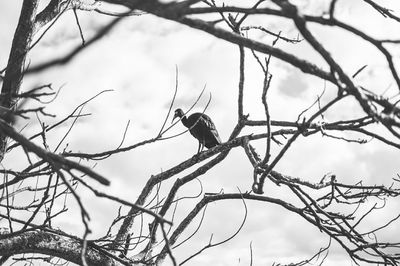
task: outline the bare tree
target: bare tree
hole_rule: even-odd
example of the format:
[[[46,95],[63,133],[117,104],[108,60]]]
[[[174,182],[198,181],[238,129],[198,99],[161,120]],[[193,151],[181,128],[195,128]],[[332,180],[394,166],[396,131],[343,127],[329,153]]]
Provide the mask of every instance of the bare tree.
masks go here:
[[[50,0],[42,10],[38,10],[40,0],[24,0],[15,32],[7,65],[1,72],[0,159],[13,155],[24,165],[12,168],[2,165],[3,182],[0,186],[0,223],[2,230],[0,237],[0,263],[15,261],[42,261],[51,264],[62,264],[66,261],[82,265],[162,265],[167,258],[175,265],[182,265],[211,248],[217,248],[237,236],[252,213],[248,212],[247,205],[256,202],[264,203],[265,210],[275,204],[294,216],[298,216],[330,239],[328,244],[304,260],[290,265],[304,265],[311,262],[323,263],[333,242],[337,243],[355,264],[366,263],[386,265],[400,265],[399,240],[381,240],[380,232],[399,221],[400,211],[378,224],[365,223],[390,201],[396,201],[399,194],[399,178],[386,177],[393,182],[390,186],[339,181],[334,173],[328,173],[315,183],[305,176],[292,176],[277,170],[275,165],[285,160],[288,151],[297,140],[321,136],[341,142],[368,145],[368,139],[373,139],[383,145],[400,149],[400,111],[398,107],[400,84],[394,51],[400,41],[390,37],[379,39],[337,18],[336,11],[341,1],[331,0],[326,10],[320,14],[307,14],[295,4],[288,0],[255,1],[238,5],[227,2],[189,0],[168,2],[155,0],[109,0],[95,1],[73,0]],[[125,141],[128,124],[119,147],[96,153],[77,152],[69,150],[64,142],[66,137],[76,126],[77,121],[87,116],[83,108],[106,91],[101,92],[79,105],[65,117],[47,112],[45,106],[57,96],[56,88],[49,84],[23,89],[22,82],[24,77],[35,76],[58,65],[66,64],[110,31],[124,18],[143,14],[155,16],[210,34],[221,41],[237,45],[239,57],[239,69],[237,93],[237,109],[226,112],[237,112],[237,122],[226,142],[195,155],[166,170],[150,176],[139,194],[127,199],[104,192],[111,179],[92,168],[95,162],[176,136],[170,131],[178,123],[168,126],[178,89],[179,78],[177,70],[175,92],[160,129],[154,136],[126,146]],[[316,25],[327,28],[336,28],[358,38],[375,48],[375,52],[384,58],[396,91],[394,96],[386,96],[382,89],[357,84],[357,78],[367,67],[363,66],[350,74],[332,55],[321,39],[311,28]],[[279,60],[307,75],[311,75],[329,84],[293,121],[277,120],[270,112],[270,89],[274,79],[271,60]],[[249,191],[211,193],[201,190],[190,210],[179,209],[176,205],[191,197],[177,197],[178,193],[192,181],[198,180],[226,159],[234,149],[242,149],[253,170],[248,179]],[[204,247],[181,260],[175,257],[174,251],[197,235],[210,202],[240,201],[244,211],[242,223],[232,235],[221,241],[215,241],[212,236]],[[73,49],[65,56],[46,62],[25,62],[28,54],[62,15],[73,11],[82,40],[82,45]],[[131,208],[126,214],[121,208],[104,236],[91,240],[90,214],[81,198],[82,191],[90,191],[98,200],[102,199]],[[244,98],[246,94],[246,64],[247,60],[256,60],[263,77],[258,104],[264,110],[263,119],[257,120],[245,112]],[[80,25],[77,10],[98,13],[116,17],[87,40]],[[73,199],[81,214],[83,233],[79,235],[52,225],[55,219],[68,216],[69,197]],[[254,18],[276,17],[292,23],[300,37],[290,38],[283,32],[275,32],[266,25],[253,25]],[[290,43],[296,49],[297,43],[306,43],[323,59],[319,65],[307,59],[279,48],[279,43]],[[400,18],[392,11],[371,0],[358,0],[390,21],[400,22]],[[360,106],[361,111],[347,114],[339,119],[327,119],[327,114],[339,104]],[[32,134],[15,122],[22,120],[37,120],[42,130]],[[68,126],[68,132],[55,144],[48,144],[48,136],[61,126]],[[264,193],[266,186],[285,191],[286,195],[281,197]],[[196,220],[198,224],[192,234],[188,229]],[[115,12],[114,6],[125,7],[125,12]],[[251,261],[253,265],[253,251],[250,243]],[[40,105],[31,108],[33,100]],[[51,123],[41,121],[43,117],[48,118]],[[161,190],[162,183],[170,187]]]

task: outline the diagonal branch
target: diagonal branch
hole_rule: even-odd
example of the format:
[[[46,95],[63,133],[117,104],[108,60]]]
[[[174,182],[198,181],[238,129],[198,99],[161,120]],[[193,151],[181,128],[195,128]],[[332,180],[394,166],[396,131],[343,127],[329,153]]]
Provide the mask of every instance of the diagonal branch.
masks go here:
[[[110,184],[109,180],[98,174],[92,170],[76,162],[66,159],[59,155],[50,152],[38,146],[16,131],[9,125],[4,121],[0,119],[0,133],[11,138],[22,145],[26,150],[34,153],[48,163],[54,168],[56,169],[60,168],[69,171],[73,169],[77,170],[87,175],[105,186]]]

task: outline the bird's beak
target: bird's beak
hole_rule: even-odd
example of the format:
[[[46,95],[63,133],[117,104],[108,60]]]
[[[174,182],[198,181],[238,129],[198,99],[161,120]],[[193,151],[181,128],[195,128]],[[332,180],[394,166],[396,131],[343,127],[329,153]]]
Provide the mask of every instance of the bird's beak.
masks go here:
[[[174,114],[171,124],[173,124],[175,119],[178,117],[177,114]]]

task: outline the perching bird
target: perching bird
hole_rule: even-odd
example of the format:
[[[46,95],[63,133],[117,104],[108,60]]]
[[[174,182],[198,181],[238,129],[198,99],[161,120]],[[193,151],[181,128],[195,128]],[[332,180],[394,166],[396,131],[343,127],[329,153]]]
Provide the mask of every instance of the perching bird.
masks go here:
[[[178,117],[180,118],[184,126],[188,128],[190,133],[199,141],[198,153],[203,150],[204,146],[207,148],[211,148],[215,146],[220,144],[221,142],[220,138],[215,126],[210,117],[202,113],[192,113],[187,119],[183,111],[180,108],[175,110],[175,114],[174,115],[173,120]]]

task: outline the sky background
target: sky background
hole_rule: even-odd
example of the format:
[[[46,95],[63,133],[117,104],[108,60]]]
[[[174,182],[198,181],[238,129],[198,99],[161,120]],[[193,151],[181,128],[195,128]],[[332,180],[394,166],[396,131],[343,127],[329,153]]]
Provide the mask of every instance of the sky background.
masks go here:
[[[27,91],[37,85],[52,83],[54,88],[62,88],[56,100],[47,106],[47,111],[61,118],[70,113],[74,107],[103,90],[114,90],[100,96],[88,104],[84,111],[93,114],[79,121],[67,138],[68,149],[85,152],[96,152],[118,147],[128,120],[130,125],[125,142],[125,146],[156,136],[162,124],[174,91],[175,83],[175,66],[179,68],[179,89],[174,108],[188,109],[206,85],[205,94],[193,111],[202,111],[211,92],[212,100],[206,111],[216,125],[222,140],[226,141],[236,123],[237,86],[238,82],[238,47],[202,32],[148,15],[126,18],[112,31],[64,66],[58,66],[39,74],[26,77],[22,89]],[[300,261],[306,259],[328,243],[329,239],[303,220],[279,206],[249,202],[247,223],[237,237],[222,246],[208,250],[187,265],[250,265],[250,242],[253,249],[253,265],[268,265]],[[390,184],[399,171],[399,152],[374,140],[365,145],[353,144],[327,138],[301,138],[292,146],[284,159],[278,163],[276,170],[316,183],[328,172],[334,173],[340,182],[353,183],[362,180],[367,184]],[[149,177],[171,167],[192,156],[197,150],[197,142],[191,135],[185,134],[178,137],[148,145],[126,153],[113,156],[97,165],[95,169],[111,180],[110,188],[97,187],[109,193],[134,202]],[[360,39],[333,28],[328,29],[313,25],[309,26],[348,74],[352,74],[363,65],[368,65],[367,69],[358,76],[356,82],[377,93],[382,93],[388,88],[386,96],[396,95],[393,81],[384,60],[371,45],[365,45]],[[325,100],[336,93],[335,89],[317,78],[307,75],[276,59],[272,59],[271,68],[273,78],[269,94],[271,119],[295,121],[299,113],[311,104],[326,86]],[[208,243],[209,237],[213,232],[215,241],[223,240],[237,229],[243,218],[244,209],[241,201],[210,203],[203,225],[193,241],[175,250],[179,262]],[[201,177],[203,192],[233,192],[250,190],[252,183],[252,169],[242,149],[234,149],[223,162]],[[61,56],[80,44],[79,32],[72,11],[61,17],[29,55],[29,61],[32,66]],[[362,1],[338,1],[337,17],[378,38],[400,39],[399,25],[385,18]],[[251,54],[247,50],[244,107],[244,114],[250,114],[250,119],[263,119],[263,109],[259,99],[262,91],[263,74]],[[5,66],[19,14],[21,1],[0,0],[0,68]],[[82,200],[90,211],[93,238],[103,235],[116,215],[119,205],[95,198],[91,193],[82,193]],[[290,22],[274,17],[249,19],[248,25],[262,25],[275,32],[282,30],[282,35],[292,38],[298,37]],[[84,35],[87,40],[111,19],[99,14],[78,11]],[[57,218],[56,225],[79,236],[82,232],[78,209],[70,197],[70,215]],[[304,42],[294,45],[279,41],[277,47],[318,64],[322,59]],[[357,103],[350,99],[336,107],[326,115],[327,121],[349,118],[361,112]],[[324,265],[353,265],[335,242]],[[330,1],[295,1],[306,12],[318,15],[327,10]],[[398,213],[399,202],[393,202],[365,223],[366,228]],[[268,182],[265,186],[265,195],[292,200],[287,191]],[[70,125],[64,125],[48,135],[49,145],[55,147]],[[194,196],[200,191],[199,181],[192,181],[177,196]],[[178,208],[177,218],[182,217],[193,208],[197,200],[185,200]],[[8,156],[3,163],[5,167],[20,167],[22,162],[17,154]],[[395,14],[400,15],[400,4],[395,1],[378,1],[382,5],[394,10]],[[395,224],[381,235],[390,238],[399,232],[399,224]],[[249,32],[250,36],[270,44],[272,39],[258,32]],[[33,120],[23,132],[28,135],[40,129]],[[168,135],[178,133],[186,129],[179,123]],[[260,154],[264,151],[263,141],[254,143]],[[165,194],[172,182],[167,180],[160,191]],[[399,61],[400,52],[392,49],[396,61]],[[20,120],[16,126],[21,128],[29,122]],[[188,230],[188,235],[197,225],[196,221]],[[274,145],[272,150],[274,156],[279,148]],[[178,178],[190,172],[184,171]],[[49,123],[54,120],[42,118]],[[261,128],[252,131],[263,132]]]

